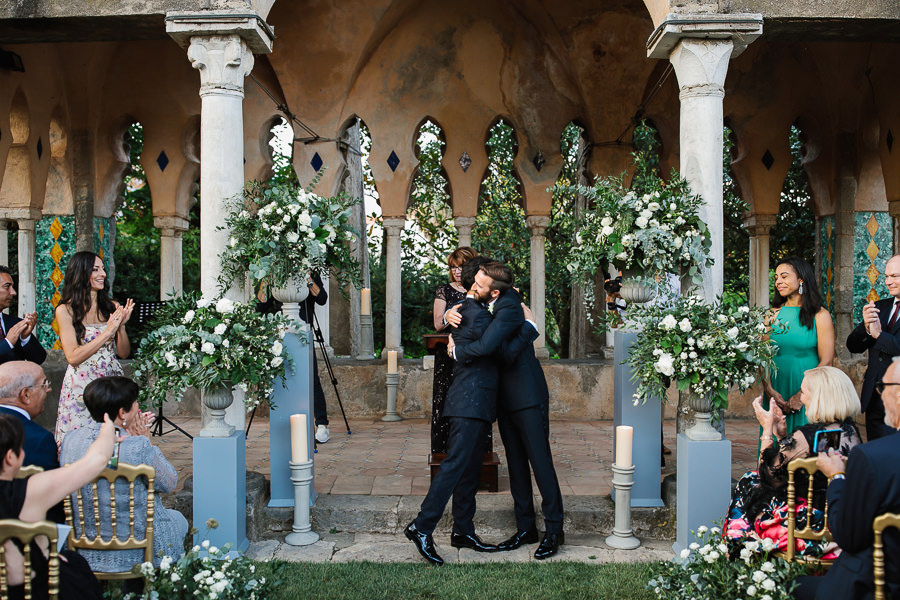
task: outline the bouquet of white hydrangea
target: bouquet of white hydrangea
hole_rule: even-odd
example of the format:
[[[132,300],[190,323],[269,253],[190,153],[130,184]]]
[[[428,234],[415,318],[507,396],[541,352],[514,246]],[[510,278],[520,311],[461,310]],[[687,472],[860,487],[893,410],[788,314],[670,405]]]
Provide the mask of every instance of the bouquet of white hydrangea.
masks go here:
[[[759,307],[738,306],[721,302],[707,303],[697,295],[671,297],[630,310],[626,317],[627,325],[638,330],[637,339],[631,347],[627,362],[632,370],[632,379],[637,385],[635,402],[664,397],[671,382],[675,381],[679,391],[687,390],[701,396],[711,396],[713,407],[727,408],[728,389],[734,385],[743,391],[752,385],[761,371],[770,368],[775,349],[766,336],[766,309]]]
[[[141,383],[142,398],[157,407],[171,394],[179,401],[187,387],[207,389],[229,382],[246,392],[246,401],[248,408],[270,400],[275,379],[285,379],[285,361],[290,360],[282,341],[291,321],[280,314],[265,314],[258,312],[253,304],[236,303],[226,298],[212,299],[189,295],[169,302],[155,317],[154,322],[160,325],[144,338],[135,356],[134,367],[135,378]]]
[[[221,228],[230,232],[229,242],[221,255],[222,267],[221,283],[225,288],[234,281],[241,282],[248,271],[254,288],[263,283],[271,287],[281,287],[298,275],[305,279],[306,273],[317,273],[324,276],[335,273],[341,283],[349,281],[360,287],[360,266],[350,253],[348,241],[358,233],[349,225],[353,207],[359,201],[343,196],[325,198],[298,186],[288,184],[266,185],[251,182],[242,195],[230,200],[224,224]]]

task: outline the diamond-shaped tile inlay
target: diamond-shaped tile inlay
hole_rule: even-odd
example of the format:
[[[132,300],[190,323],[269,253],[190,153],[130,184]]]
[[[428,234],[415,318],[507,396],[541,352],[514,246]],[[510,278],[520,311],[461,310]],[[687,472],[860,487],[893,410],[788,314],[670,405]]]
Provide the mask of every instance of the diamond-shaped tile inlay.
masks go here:
[[[54,243],[51,249],[50,253],[51,257],[56,265],[61,261],[64,253],[62,249],[58,243]]]
[[[866,228],[870,235],[874,237],[877,231],[878,231],[879,225],[873,214],[869,219],[866,224]],[[877,253],[877,247],[876,250]]]
[[[54,308],[58,305],[61,298],[61,293],[58,291],[56,291],[51,298],[51,303]]]
[[[877,245],[874,241],[870,241],[866,249],[866,255],[873,261],[878,257],[879,249]]]
[[[774,162],[774,158],[768,149],[767,149],[761,159],[763,164],[767,170],[770,170]]]
[[[62,225],[58,218],[54,218],[54,219],[49,228],[50,232],[54,239],[54,240],[58,240],[63,230]],[[58,258],[55,262],[59,262]]]
[[[160,171],[164,171],[169,163],[169,160],[164,150],[162,150],[158,156],[156,162],[160,170]]]
[[[54,268],[50,275],[51,280],[57,288],[60,286],[64,278],[64,276],[57,264]]]
[[[392,150],[387,160],[387,163],[390,168],[392,172],[395,172],[397,167],[399,164],[399,158],[393,150]]]
[[[36,149],[38,159],[41,159],[43,152],[43,150],[42,139],[39,137],[37,142]]]
[[[311,159],[310,164],[314,172],[318,173],[324,163],[317,151]]]
[[[889,129],[887,133],[886,141],[889,152],[889,153],[892,152],[892,148],[894,140],[892,133],[893,132]]]
[[[873,265],[868,266],[870,267],[867,270],[866,275],[873,287],[877,281],[879,276],[879,272],[877,268]]]
[[[470,157],[465,150],[459,158],[459,164],[464,173],[466,172],[471,165],[472,162]]]

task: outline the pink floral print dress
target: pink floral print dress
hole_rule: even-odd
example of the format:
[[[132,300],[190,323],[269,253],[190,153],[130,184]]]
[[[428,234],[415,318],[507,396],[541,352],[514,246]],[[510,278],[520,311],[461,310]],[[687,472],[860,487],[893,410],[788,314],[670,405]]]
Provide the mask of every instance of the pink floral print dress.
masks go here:
[[[60,445],[64,435],[68,432],[93,422],[91,417],[83,401],[83,392],[87,384],[96,379],[105,376],[124,374],[122,367],[116,356],[116,342],[112,339],[77,367],[68,366],[61,387],[55,433],[56,442]],[[107,324],[86,325],[84,343],[88,343],[102,333]]]

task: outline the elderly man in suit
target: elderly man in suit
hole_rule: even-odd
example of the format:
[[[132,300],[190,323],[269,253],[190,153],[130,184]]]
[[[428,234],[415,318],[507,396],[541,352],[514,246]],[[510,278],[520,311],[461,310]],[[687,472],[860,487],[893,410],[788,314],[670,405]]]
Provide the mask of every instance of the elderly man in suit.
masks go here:
[[[887,263],[885,270],[885,283],[891,296],[863,306],[863,322],[855,328],[847,338],[847,349],[854,354],[868,351],[868,365],[865,373],[861,395],[861,407],[865,414],[867,440],[872,441],[889,433],[884,419],[885,411],[881,396],[875,385],[885,373],[893,358],[900,355],[900,255],[894,255]]]
[[[894,432],[876,440],[857,446],[850,452],[846,465],[841,456],[830,450],[817,456],[817,466],[830,480],[827,491],[828,513],[828,527],[843,552],[824,577],[804,577],[799,580],[800,585],[794,596],[800,599],[833,600],[855,600],[872,598],[874,590],[873,555],[874,535],[872,525],[875,517],[886,512],[900,513],[900,433],[895,432],[900,426],[900,357],[894,359],[881,380],[876,385],[884,404],[886,415],[885,420]],[[888,598],[900,598],[900,531],[891,527],[884,534],[886,585]]]
[[[512,550],[523,544],[538,542],[531,480],[532,470],[542,497],[542,509],[546,531],[533,557],[540,560],[555,555],[564,542],[562,497],[549,446],[549,392],[541,366],[530,343],[516,354],[513,360],[503,360],[499,368],[498,426],[506,453],[517,525],[517,532],[499,545],[500,550]],[[459,339],[453,334],[449,350],[456,360],[463,362],[500,353],[509,353],[509,345],[514,342],[525,318],[520,297],[511,287],[512,275],[508,267],[499,263],[484,264],[475,277],[475,290],[480,293],[484,290],[501,289],[488,306],[493,316],[491,324],[480,338],[473,342]],[[459,321],[456,315],[450,314],[445,317],[452,324]]]
[[[25,428],[25,439],[23,447],[25,454],[23,465],[39,465],[46,470],[58,467],[58,450],[53,434],[32,420],[43,411],[46,398],[50,385],[41,367],[31,361],[11,361],[0,364],[0,412],[14,416],[22,422]]]
[[[43,363],[46,358],[46,352],[33,332],[37,319],[36,313],[32,312],[21,318],[0,312],[0,329],[5,340],[0,342],[0,363],[16,360],[26,360],[39,364]],[[0,311],[8,309],[12,302],[13,298],[17,295],[9,268],[0,264]]]

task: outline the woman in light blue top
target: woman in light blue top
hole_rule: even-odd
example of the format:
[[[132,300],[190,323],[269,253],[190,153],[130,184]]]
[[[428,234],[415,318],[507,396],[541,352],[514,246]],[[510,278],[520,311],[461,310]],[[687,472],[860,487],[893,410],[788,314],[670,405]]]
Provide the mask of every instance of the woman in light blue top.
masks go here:
[[[63,439],[60,461],[63,465],[77,461],[87,450],[99,434],[102,420],[106,414],[126,435],[120,444],[118,457],[119,463],[151,465],[156,469],[155,490],[159,492],[173,491],[177,483],[177,473],[158,448],[151,444],[149,429],[137,403],[138,385],[127,377],[111,376],[97,379],[89,383],[84,390],[84,403],[95,422],[68,433]],[[153,562],[158,567],[163,554],[177,560],[184,552],[183,545],[188,529],[187,519],[178,511],[163,507],[158,499],[155,504]],[[124,572],[143,562],[143,550],[95,551],[82,550],[82,554],[95,572]],[[141,479],[135,485],[135,538],[143,539],[146,529],[146,486]],[[108,489],[102,484],[99,488],[100,503],[100,532],[103,539],[109,540],[112,536]],[[117,524],[127,524],[129,501],[128,484],[123,480],[116,482]],[[85,515],[85,528],[89,536],[95,535],[96,528],[92,514]],[[89,506],[93,496],[90,484],[81,489],[85,506]],[[124,541],[129,536],[128,527],[119,526],[117,530],[118,537]],[[81,535],[77,516],[74,520],[76,534]]]
[[[791,257],[780,262],[775,271],[775,284],[776,292],[770,317],[770,338],[777,348],[774,363],[775,369],[764,383],[763,409],[769,410],[769,401],[774,401],[785,417],[788,436],[808,422],[799,394],[800,386],[806,371],[819,366],[831,366],[834,359],[835,337],[833,322],[830,313],[823,306],[822,299],[817,287],[812,267],[802,259]]]

